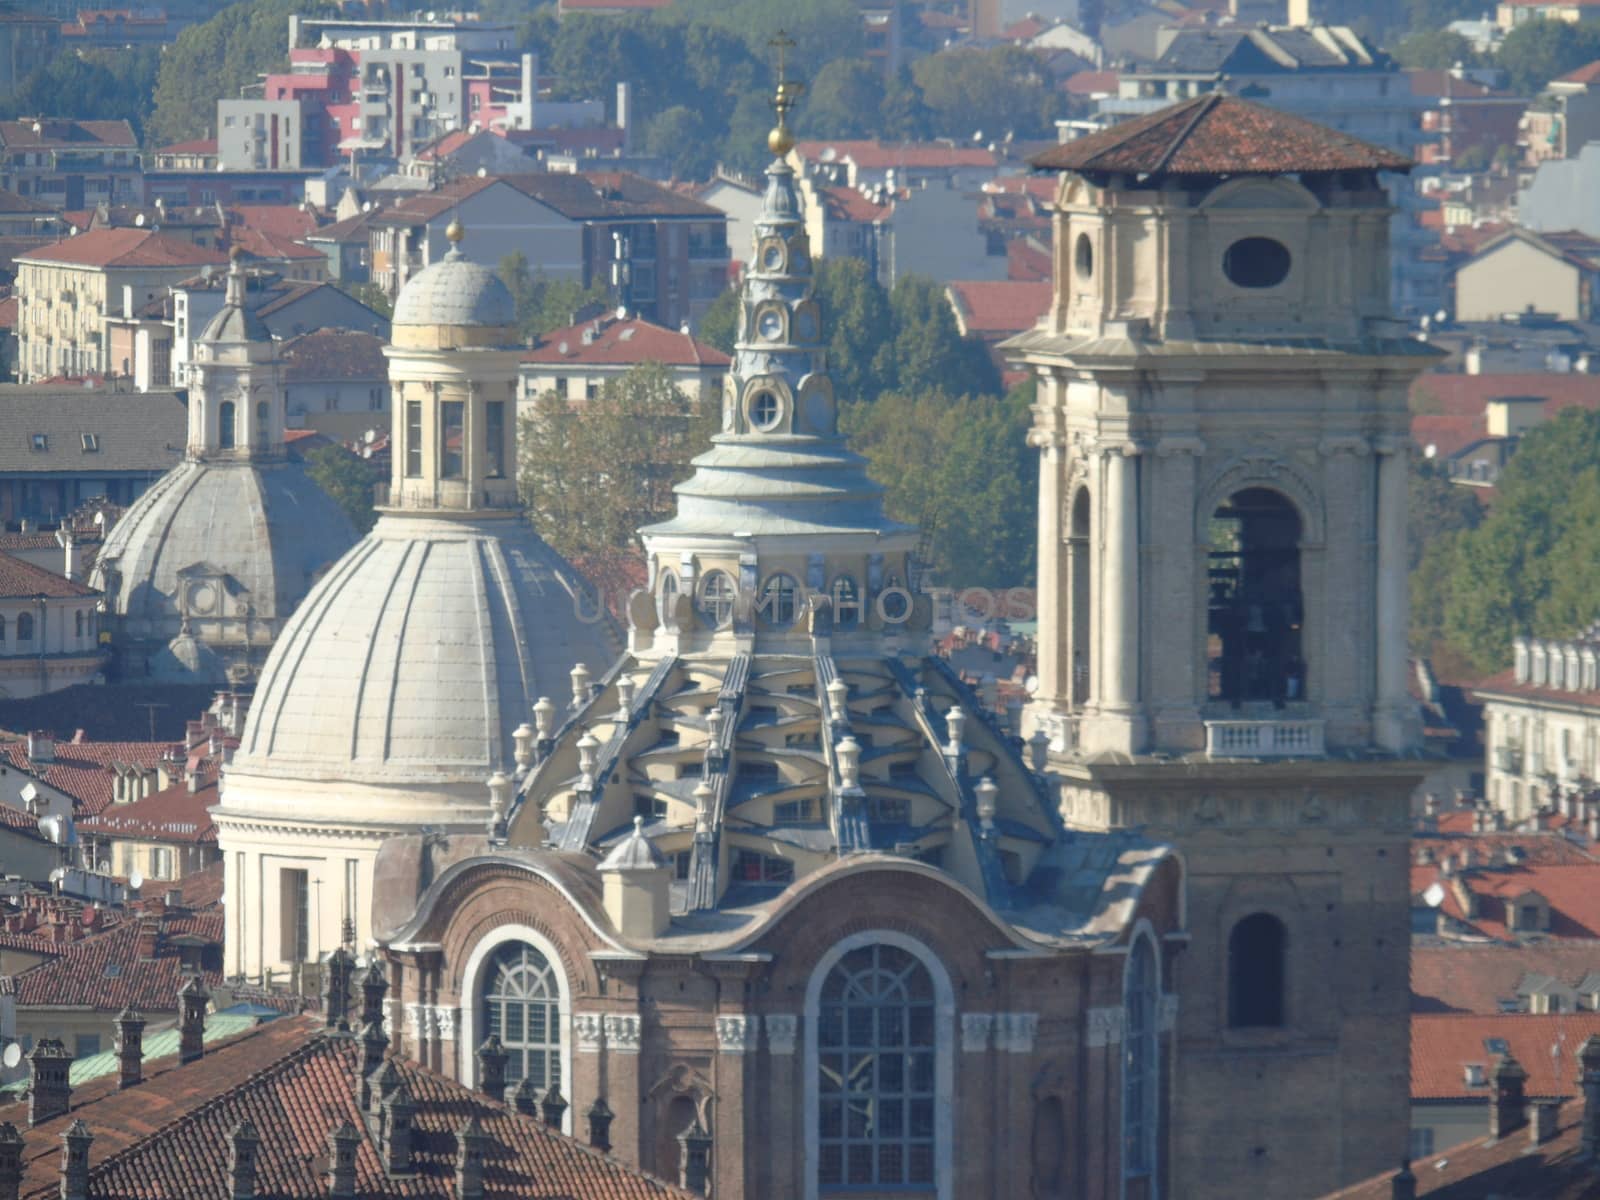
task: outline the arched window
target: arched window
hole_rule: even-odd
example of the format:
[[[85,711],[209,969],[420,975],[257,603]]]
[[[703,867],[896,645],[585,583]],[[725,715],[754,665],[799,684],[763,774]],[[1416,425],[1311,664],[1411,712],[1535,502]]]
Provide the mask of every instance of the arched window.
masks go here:
[[[816,1017],[817,1155],[818,1186],[822,1190],[890,1189],[935,1184],[938,1032],[934,984],[927,966],[905,947],[873,940],[844,953],[822,980]]]
[[[23,613],[18,615],[16,622],[16,641],[32,641],[34,633],[34,617],[28,613]]]
[[[1088,703],[1090,690],[1091,648],[1091,613],[1092,593],[1090,573],[1091,503],[1087,488],[1079,488],[1074,496],[1071,509],[1068,544],[1068,557],[1070,612],[1069,620],[1070,694],[1073,705]]]
[[[1157,1018],[1159,975],[1153,946],[1149,936],[1136,936],[1125,968],[1124,991],[1123,1088],[1123,1167],[1125,1179],[1148,1181],[1141,1194],[1153,1200],[1156,1173],[1159,1117],[1159,1064]]]
[[[536,1087],[543,1089],[561,1081],[561,1037],[560,996],[554,968],[539,950],[523,942],[508,942],[499,948],[485,971],[482,997],[484,1037],[496,1033],[509,1055],[507,1067],[507,1084],[515,1084],[528,1076]]]
[[[723,629],[731,623],[735,605],[736,590],[733,578],[724,571],[714,570],[706,573],[700,585],[698,611],[702,620],[714,629]]]
[[[1233,702],[1270,701],[1280,704],[1305,698],[1306,668],[1302,653],[1303,610],[1300,568],[1301,519],[1293,505],[1281,493],[1265,488],[1248,488],[1233,494],[1214,512],[1211,522],[1208,580],[1208,692],[1211,698]]]
[[[862,608],[859,590],[853,578],[847,575],[839,575],[832,583],[833,622],[837,629],[853,629],[859,622]]]
[[[1271,914],[1260,912],[1245,917],[1234,925],[1228,940],[1228,1025],[1235,1028],[1276,1028],[1285,1025],[1286,931],[1282,922]]]
[[[219,448],[225,450],[233,449],[236,444],[236,411],[235,404],[231,401],[223,401],[219,407]]]
[[[660,616],[662,623],[671,626],[675,620],[674,609],[679,591],[679,581],[677,573],[669,567],[662,567],[659,574],[659,590]]]
[[[769,577],[763,586],[758,606],[761,613],[771,625],[782,627],[793,624],[798,612],[799,595],[798,586],[794,578],[786,574],[778,573]]]

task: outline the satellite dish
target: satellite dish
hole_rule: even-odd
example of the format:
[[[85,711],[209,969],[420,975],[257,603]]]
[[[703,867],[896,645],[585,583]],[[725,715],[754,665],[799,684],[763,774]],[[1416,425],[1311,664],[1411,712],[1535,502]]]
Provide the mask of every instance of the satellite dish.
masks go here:
[[[1430,908],[1438,908],[1442,903],[1445,896],[1445,891],[1439,883],[1435,882],[1424,891],[1422,898]]]
[[[142,888],[144,881],[142,874],[135,870],[129,877],[128,882],[130,890],[137,891]]]
[[[0,1056],[0,1062],[8,1069],[16,1069],[22,1061],[22,1051],[20,1043],[14,1041],[7,1044]]]

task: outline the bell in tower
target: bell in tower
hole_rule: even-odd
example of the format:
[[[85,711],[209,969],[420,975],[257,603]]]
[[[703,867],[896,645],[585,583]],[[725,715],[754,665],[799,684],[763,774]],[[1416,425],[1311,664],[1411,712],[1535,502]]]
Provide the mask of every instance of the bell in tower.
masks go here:
[[[1049,772],[1066,822],[1084,829],[1137,828],[1178,845],[1189,865],[1190,944],[1185,956],[1174,1117],[1174,1174],[1190,1198],[1317,1196],[1380,1171],[1405,1152],[1408,1109],[1409,794],[1420,777],[1418,724],[1407,686],[1406,515],[1409,383],[1434,357],[1389,314],[1388,201],[1378,176],[1411,165],[1388,151],[1246,101],[1212,93],[1042,153],[1034,166],[1056,171],[1054,304],[1039,326],[1006,344],[1013,361],[1033,372],[1039,389],[1031,440],[1041,454],[1039,529],[1039,684],[1029,716],[1050,741]],[[1250,1096],[1248,1119],[1232,1101]]]

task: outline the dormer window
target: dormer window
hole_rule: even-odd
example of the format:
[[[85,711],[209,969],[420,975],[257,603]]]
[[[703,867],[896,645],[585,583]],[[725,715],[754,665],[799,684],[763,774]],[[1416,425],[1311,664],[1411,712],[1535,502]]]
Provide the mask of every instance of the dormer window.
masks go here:
[[[84,452],[98,452],[99,448],[98,439],[97,435],[93,433],[82,433],[81,438],[82,448]]]
[[[31,435],[31,449],[35,452],[48,452],[48,435],[43,433],[35,433]]]

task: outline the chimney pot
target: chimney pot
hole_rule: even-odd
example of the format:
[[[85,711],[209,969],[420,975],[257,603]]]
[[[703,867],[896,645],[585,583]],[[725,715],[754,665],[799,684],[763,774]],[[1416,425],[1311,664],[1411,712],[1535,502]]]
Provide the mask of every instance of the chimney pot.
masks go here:
[[[61,1136],[63,1144],[61,1186],[61,1200],[88,1200],[89,1156],[93,1135],[82,1120],[75,1120]]]
[[[119,1013],[116,1022],[116,1049],[119,1061],[120,1088],[125,1088],[137,1085],[142,1081],[142,1034],[147,1021],[129,1005]]]
[[[203,980],[199,975],[190,975],[179,990],[180,1012],[180,1042],[179,1055],[180,1065],[200,1059],[203,1055],[203,1038],[204,1024],[210,997]]]
[[[354,1200],[356,1193],[356,1156],[361,1137],[354,1126],[346,1119],[329,1134],[330,1160],[328,1197],[332,1200]]]
[[[248,1120],[238,1122],[230,1134],[230,1200],[254,1200],[256,1193],[257,1156],[260,1140],[256,1130]]]
[[[1540,1146],[1553,1139],[1558,1131],[1560,1099],[1538,1099],[1530,1103],[1530,1146]]]
[[[569,1105],[561,1093],[557,1083],[553,1083],[545,1092],[540,1102],[541,1112],[546,1125],[559,1131],[562,1127],[564,1115]]]
[[[1497,1058],[1492,1074],[1493,1094],[1490,1110],[1490,1138],[1498,1140],[1522,1127],[1526,1120],[1526,1105],[1525,1088],[1527,1072],[1512,1054],[1508,1053]]]
[[[462,1126],[457,1135],[456,1192],[457,1200],[483,1200],[484,1194],[483,1176],[485,1144],[488,1140],[475,1115]]]
[[[384,1000],[389,987],[389,982],[378,958],[374,956],[361,976],[360,985],[362,996],[362,1026],[377,1024],[381,1029],[384,1023]]]
[[[412,1170],[412,1136],[416,1107],[405,1084],[401,1082],[383,1103],[384,1120],[382,1126],[384,1133],[383,1155],[386,1169],[391,1173],[404,1173]]]
[[[1402,1162],[1400,1169],[1391,1179],[1391,1200],[1416,1200],[1416,1179],[1410,1168],[1408,1163]]]
[[[12,1122],[0,1123],[0,1200],[18,1200],[22,1175],[22,1162],[25,1145],[23,1137]]]
[[[31,1074],[29,1124],[34,1126],[66,1114],[70,1107],[70,1093],[69,1074],[73,1056],[59,1039],[44,1038],[39,1041],[29,1055]]]
[[[531,1076],[525,1075],[514,1090],[512,1101],[515,1110],[522,1115],[535,1117],[539,1116],[539,1107],[540,1093],[533,1084]]]
[[[341,946],[330,954],[324,974],[324,1019],[327,1028],[345,1030],[349,1029],[348,1014],[350,999],[350,987],[354,964],[348,951]]]
[[[608,1153],[612,1147],[609,1132],[614,1115],[603,1097],[597,1097],[587,1112],[589,1127],[589,1145],[602,1153]]]
[[[509,1057],[497,1035],[491,1033],[478,1048],[477,1053],[480,1091],[499,1103],[504,1100],[506,1067]]]

